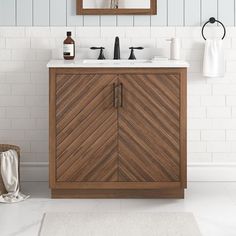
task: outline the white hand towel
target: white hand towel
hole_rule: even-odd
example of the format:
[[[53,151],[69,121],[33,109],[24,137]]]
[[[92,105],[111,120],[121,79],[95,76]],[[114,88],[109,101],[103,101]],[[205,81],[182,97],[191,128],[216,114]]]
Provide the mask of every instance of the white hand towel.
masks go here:
[[[18,162],[18,156],[16,151],[14,150],[10,150],[5,152],[0,153],[1,165],[1,174],[3,181],[5,187],[8,193],[0,196],[0,202],[5,203],[13,203],[23,201],[30,197],[19,192],[19,183]]]
[[[224,57],[223,40],[213,39],[207,39],[205,45],[205,49],[203,67],[203,75],[206,77],[223,77],[225,73],[225,61]]]

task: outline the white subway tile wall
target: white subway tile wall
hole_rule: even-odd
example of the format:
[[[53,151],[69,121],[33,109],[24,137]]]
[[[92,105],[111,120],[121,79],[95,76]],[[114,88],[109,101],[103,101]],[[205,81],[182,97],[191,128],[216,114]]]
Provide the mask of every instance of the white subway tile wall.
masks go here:
[[[202,73],[202,63],[204,47],[204,41],[200,36],[200,27],[111,27],[45,27],[0,27],[0,130],[0,143],[12,143],[22,146],[22,162],[44,162],[48,160],[48,72],[46,65],[51,58],[58,59],[62,58],[62,43],[67,30],[71,30],[76,41],[76,54],[78,59],[89,58],[96,58],[98,53],[90,50],[89,46],[105,46],[105,56],[112,59],[114,39],[116,35],[120,35],[122,58],[127,58],[129,54],[128,46],[145,46],[145,50],[137,53],[138,59],[151,58],[156,55],[169,57],[169,43],[165,40],[175,36],[181,39],[181,45],[182,59],[188,60],[191,66],[188,75],[188,163],[228,163],[236,162],[236,55],[236,48],[234,42],[236,42],[236,30],[232,27],[227,27],[228,34],[225,41],[226,63],[226,74],[224,78],[203,78]],[[212,30],[217,31],[218,27]]]

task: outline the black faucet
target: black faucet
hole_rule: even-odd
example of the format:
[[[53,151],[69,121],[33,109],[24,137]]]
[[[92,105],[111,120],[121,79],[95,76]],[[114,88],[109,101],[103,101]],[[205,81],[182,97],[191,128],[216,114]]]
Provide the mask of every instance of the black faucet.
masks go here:
[[[131,60],[136,60],[136,58],[134,54],[134,49],[141,50],[145,49],[142,47],[131,47],[128,49],[131,49],[131,51],[130,55],[128,59]]]
[[[100,54],[99,55],[98,60],[104,60],[105,58],[103,51],[105,48],[103,47],[90,47],[91,50],[95,50],[99,49],[100,50]]]
[[[120,50],[119,37],[117,37],[115,38],[114,51],[114,60],[116,60],[120,59]]]

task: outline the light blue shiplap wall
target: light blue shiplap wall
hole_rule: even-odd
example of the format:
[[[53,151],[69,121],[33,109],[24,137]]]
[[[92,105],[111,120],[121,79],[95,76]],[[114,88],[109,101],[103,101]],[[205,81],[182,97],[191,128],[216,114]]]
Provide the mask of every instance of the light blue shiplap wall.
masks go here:
[[[213,16],[224,22],[225,25],[230,26],[236,26],[236,9],[235,5],[236,0],[157,0],[158,10],[157,16],[77,16],[75,12],[76,6],[76,0],[0,0],[0,26],[151,26],[199,26],[211,16]]]

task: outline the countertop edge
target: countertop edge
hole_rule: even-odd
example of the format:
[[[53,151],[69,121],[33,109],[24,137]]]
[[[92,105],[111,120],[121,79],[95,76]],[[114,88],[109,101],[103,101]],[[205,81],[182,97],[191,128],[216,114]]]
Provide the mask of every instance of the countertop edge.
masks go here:
[[[47,67],[48,68],[189,68],[190,66],[188,62],[184,61],[161,61],[146,63],[132,64],[127,65],[121,64],[95,64],[83,63],[83,61],[76,61],[70,62],[62,60],[52,60],[48,62]]]

